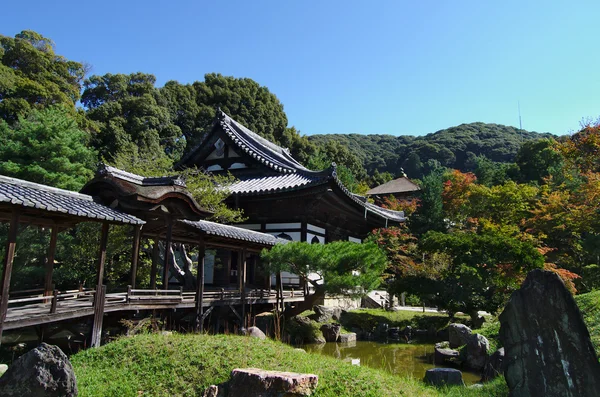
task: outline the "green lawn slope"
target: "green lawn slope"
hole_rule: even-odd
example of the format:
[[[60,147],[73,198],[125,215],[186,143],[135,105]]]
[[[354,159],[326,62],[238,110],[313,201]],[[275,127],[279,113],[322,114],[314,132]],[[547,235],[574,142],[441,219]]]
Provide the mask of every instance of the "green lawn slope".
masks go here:
[[[99,348],[86,350],[70,357],[76,373],[80,397],[95,396],[117,397],[140,396],[200,396],[206,387],[226,381],[232,369],[239,367],[257,367],[270,370],[279,370],[319,374],[319,385],[315,396],[347,397],[376,396],[504,396],[508,394],[503,378],[476,390],[460,387],[441,389],[425,386],[420,379],[398,377],[379,370],[355,366],[333,358],[298,351],[287,345],[270,340],[260,340],[243,336],[175,334],[166,336],[159,334],[150,334],[131,337],[124,337]]]

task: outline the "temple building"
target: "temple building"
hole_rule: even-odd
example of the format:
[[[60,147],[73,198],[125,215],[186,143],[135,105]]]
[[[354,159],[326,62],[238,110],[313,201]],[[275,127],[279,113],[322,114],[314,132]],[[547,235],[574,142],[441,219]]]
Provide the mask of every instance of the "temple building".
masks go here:
[[[179,168],[196,166],[217,174],[230,172],[237,180],[229,189],[231,193],[226,203],[232,207],[241,208],[248,219],[245,223],[237,226],[270,234],[290,240],[323,243],[339,240],[361,242],[373,229],[396,225],[405,221],[403,212],[387,210],[368,202],[366,198],[352,193],[337,178],[335,163],[326,170],[313,171],[306,168],[291,156],[289,150],[272,143],[234,120],[219,109],[213,128],[198,146],[190,151],[178,164]]]
[[[419,186],[413,182],[402,172],[402,176],[401,177],[387,182],[367,191],[367,196],[373,198],[378,204],[383,202],[385,197],[392,196],[401,200],[412,200],[418,198],[421,190]]]

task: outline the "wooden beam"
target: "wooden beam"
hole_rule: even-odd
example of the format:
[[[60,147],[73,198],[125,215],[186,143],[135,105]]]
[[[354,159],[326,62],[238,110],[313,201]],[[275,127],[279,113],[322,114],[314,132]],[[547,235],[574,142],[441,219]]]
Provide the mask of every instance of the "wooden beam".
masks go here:
[[[198,248],[198,258],[197,281],[196,304],[195,308],[196,318],[196,322],[195,327],[197,332],[203,332],[203,325],[204,321],[203,308],[204,284],[204,279],[205,251],[205,247],[203,239],[201,239]]]
[[[94,305],[94,316],[92,328],[91,341],[91,347],[99,347],[101,342],[101,335],[102,331],[104,310],[106,290],[106,286],[102,285],[96,292],[95,296]]]
[[[8,307],[9,293],[11,276],[15,252],[16,246],[16,241],[18,232],[19,216],[18,210],[14,209],[12,213],[6,246],[3,271],[2,273],[0,307],[0,345],[2,335],[3,327]]]
[[[103,223],[102,226],[100,244],[99,254],[97,268],[97,292],[103,284],[103,279],[105,263],[108,237],[109,229],[109,223]]]
[[[150,289],[156,289],[156,279],[157,273],[158,263],[160,259],[159,240],[156,238],[154,238],[154,242],[152,252],[152,264],[150,278]]]
[[[241,326],[246,329],[245,308],[245,304],[246,298],[245,292],[246,286],[246,269],[247,265],[246,250],[242,249],[239,253],[241,260],[239,261],[240,265],[239,268],[239,272],[241,280],[241,314],[242,322]]]
[[[46,266],[46,270],[44,288],[44,295],[48,296],[52,295],[54,288],[52,284],[54,263],[55,263],[55,256],[57,240],[58,232],[58,227],[56,226],[52,226],[51,233],[50,243],[48,251]]]
[[[139,256],[141,233],[141,226],[134,226],[134,232],[132,252],[131,267],[131,285],[134,290],[136,287],[136,283],[137,269]]]
[[[172,234],[173,222],[171,217],[169,217],[167,226],[167,230],[165,246],[165,256],[163,272],[163,289],[168,289],[169,275],[170,267],[172,259],[171,251],[172,249]]]

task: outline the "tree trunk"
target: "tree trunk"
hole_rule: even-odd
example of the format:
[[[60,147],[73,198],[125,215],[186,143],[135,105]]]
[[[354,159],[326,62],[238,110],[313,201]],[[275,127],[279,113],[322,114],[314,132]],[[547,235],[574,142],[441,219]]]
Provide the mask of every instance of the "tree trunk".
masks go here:
[[[305,300],[301,302],[297,302],[294,308],[284,310],[284,314],[285,318],[290,318],[299,314],[307,310],[311,310],[317,301],[325,296],[325,290],[322,288],[317,288],[313,294],[305,296]]]

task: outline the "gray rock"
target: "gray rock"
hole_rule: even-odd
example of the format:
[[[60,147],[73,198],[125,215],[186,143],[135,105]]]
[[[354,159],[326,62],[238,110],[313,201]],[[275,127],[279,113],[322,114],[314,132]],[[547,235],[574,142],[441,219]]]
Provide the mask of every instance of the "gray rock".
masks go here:
[[[341,325],[332,323],[330,324],[323,324],[320,328],[321,331],[326,342],[337,342],[340,336]]]
[[[398,327],[390,327],[389,329],[388,327],[387,334],[388,338],[396,340],[399,340],[400,338],[400,328]]]
[[[4,364],[0,364],[0,376],[2,376],[8,369],[8,365]]]
[[[464,385],[461,371],[456,369],[446,368],[435,368],[426,371],[424,381],[429,384],[434,386],[459,385]]]
[[[560,278],[555,273],[541,270],[531,271],[519,290],[514,292],[499,319],[501,324],[500,339],[505,349],[505,377],[511,396],[600,396],[600,365],[578,307],[570,292],[566,288]]]
[[[312,319],[317,322],[327,322],[332,320],[339,321],[343,312],[342,308],[338,307],[328,307],[320,305],[316,305],[312,308],[315,312],[315,315],[311,316]]]
[[[257,327],[253,326],[254,327],[249,327],[245,332],[245,334],[251,337],[252,337],[260,339],[266,339],[266,335]]]
[[[459,358],[460,353],[456,350],[435,347],[434,352],[434,363],[437,365],[443,365],[447,363],[456,362]]]
[[[357,338],[357,337],[356,333],[348,333],[346,334],[340,334],[339,341],[341,343],[347,343],[356,342]]]
[[[223,388],[215,385],[210,385],[204,392],[202,396],[203,397],[224,397],[224,393]]]
[[[19,397],[23,396],[40,397],[66,397],[77,396],[78,392],[75,375],[71,364],[66,355],[56,346],[43,343],[36,348],[26,353],[14,362],[0,379],[0,396],[7,397]]]
[[[228,389],[228,396],[261,397],[274,397],[287,396],[291,397],[300,396],[309,396],[313,394],[318,384],[318,376],[313,374],[305,374],[286,372],[270,371],[254,368],[248,368],[246,369],[235,369],[232,371]]]
[[[488,381],[493,379],[500,375],[504,372],[504,348],[502,347],[492,354],[487,361],[482,375],[482,381]]]
[[[448,326],[448,339],[450,343],[450,348],[456,348],[467,344],[469,337],[472,333],[472,330],[464,324],[453,323]]]
[[[478,371],[483,369],[488,359],[489,353],[489,341],[483,335],[477,334],[470,335],[466,345],[466,362],[467,366],[473,369]]]
[[[301,348],[295,348],[294,351],[305,353],[307,353],[306,350],[305,350]]]

